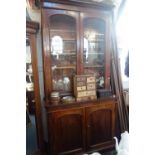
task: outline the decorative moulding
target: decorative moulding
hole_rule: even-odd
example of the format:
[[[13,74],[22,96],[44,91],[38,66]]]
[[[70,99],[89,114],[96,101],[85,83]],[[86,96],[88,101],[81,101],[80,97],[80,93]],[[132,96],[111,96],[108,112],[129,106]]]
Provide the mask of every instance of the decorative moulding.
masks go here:
[[[66,1],[62,0],[42,0],[42,2],[48,2],[63,3],[67,3],[65,4],[70,3],[81,4],[79,3],[84,4],[91,4],[103,6],[104,5],[115,7],[115,6],[119,6],[122,0],[64,0]]]

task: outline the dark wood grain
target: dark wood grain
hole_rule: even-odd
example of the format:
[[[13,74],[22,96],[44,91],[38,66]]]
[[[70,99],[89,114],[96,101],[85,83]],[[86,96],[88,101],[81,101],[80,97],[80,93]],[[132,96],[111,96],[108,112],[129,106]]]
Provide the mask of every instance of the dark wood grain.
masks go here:
[[[110,13],[107,17],[108,19],[106,21],[106,41],[105,39],[106,43],[106,47],[105,51],[106,49],[105,58],[105,89],[109,90],[110,88],[110,71],[111,65],[110,67],[111,62],[110,64],[111,60],[111,37],[110,39],[111,34],[111,30],[110,26],[111,20],[111,15]]]
[[[84,148],[84,143],[83,139],[84,135],[83,131],[85,122],[84,121],[84,109],[82,108],[73,108],[75,109],[71,109],[56,111],[54,111],[48,114],[49,126],[53,130],[48,129],[53,132],[52,134],[50,133],[51,137],[49,138],[53,141],[51,143],[50,141],[51,155],[53,151],[53,154],[73,154],[78,152],[82,152],[82,151]]]
[[[114,101],[108,101],[104,104],[98,105],[96,105],[86,108],[86,113],[87,137],[87,149],[91,151],[101,147],[108,146],[110,144],[114,144],[113,142],[113,138],[115,134],[115,104],[112,102]]]
[[[53,110],[57,110],[64,109],[73,108],[79,106],[77,107],[89,106],[93,106],[95,104],[100,104],[105,103],[110,100],[114,100],[116,103],[117,99],[115,96],[110,96],[112,97],[108,97],[100,98],[100,99],[98,98],[94,100],[93,99],[90,103],[90,100],[85,101],[81,101],[77,102],[76,101],[68,104],[65,104],[61,103],[57,105],[54,105],[50,104],[50,103],[45,106],[48,113],[49,112]]]
[[[49,94],[50,96],[49,92],[51,92],[52,83],[51,80],[51,60],[50,45],[49,29],[48,23],[48,19],[49,15],[45,12],[42,10],[41,18],[42,22],[42,37],[45,39],[42,39],[42,46],[43,44],[42,48],[43,58],[44,78],[44,82],[45,98],[47,104],[47,102],[49,98]]]
[[[77,104],[73,107],[66,106],[68,107],[64,109],[56,107],[55,109],[50,107],[47,108],[48,112],[48,120],[49,138],[51,153],[52,155],[63,154],[80,154],[86,152],[90,152],[108,149],[114,147],[114,142],[113,138],[115,135],[115,110],[116,103],[115,105],[115,98],[111,99],[103,100],[99,102],[88,101],[90,102],[87,104],[80,104],[82,105]]]

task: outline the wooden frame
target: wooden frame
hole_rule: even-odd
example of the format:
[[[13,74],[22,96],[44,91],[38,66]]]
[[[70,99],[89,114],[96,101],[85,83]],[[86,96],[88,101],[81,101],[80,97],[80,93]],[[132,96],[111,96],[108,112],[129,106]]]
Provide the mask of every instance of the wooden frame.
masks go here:
[[[49,7],[53,6],[52,5],[52,3],[62,4],[78,6],[78,7],[80,6],[84,7],[82,6],[87,7],[92,7],[94,8],[107,10],[115,8],[114,7],[114,5],[109,3],[110,4],[103,2],[95,2],[88,0],[87,1],[81,0],[64,0],[66,1],[62,0],[41,0],[41,2],[42,6]]]
[[[76,24],[76,31],[78,32],[79,21],[78,16],[78,12],[76,15],[74,12],[70,11],[52,10],[52,14],[50,9],[46,11],[42,10],[42,27],[47,27],[44,29],[42,29],[42,37],[47,39],[43,39],[43,55],[44,71],[44,83],[45,95],[46,103],[50,101],[47,100],[50,98],[50,94],[47,92],[51,92],[52,90],[52,84],[51,79],[52,75],[51,68],[48,66],[51,66],[51,59],[50,47],[49,38],[50,38],[48,29],[49,27],[48,22],[49,21],[45,19],[47,18],[47,19],[52,15],[60,14],[62,15],[66,15],[70,16],[75,19],[77,23]],[[79,66],[75,66],[77,67],[77,73],[78,75],[80,71],[80,67]],[[77,52],[77,61],[80,61],[80,56]],[[79,33],[77,33],[76,39],[79,40],[80,38]],[[77,51],[79,51],[79,44],[81,43],[77,42]]]
[[[34,88],[35,104],[35,116],[36,124],[37,138],[38,150],[35,151],[38,151],[43,152],[44,148],[43,137],[43,129],[42,124],[41,109],[40,92],[39,84],[38,67],[37,59],[36,44],[36,33],[39,28],[39,24],[35,22],[27,21],[26,22],[26,37],[29,38],[30,42],[31,50],[32,67],[33,71],[34,84]]]
[[[83,39],[83,20],[88,17],[95,17],[99,18],[104,21],[105,21],[106,25],[106,34],[105,53],[105,74],[104,72],[105,80],[105,89],[110,89],[110,27],[110,21],[111,13],[110,11],[100,10],[101,9],[97,10],[95,8],[91,7],[92,8],[77,6],[79,7],[74,6],[70,7],[67,3],[67,5],[55,3],[48,3],[52,5],[48,7],[43,5],[42,10],[42,35],[43,41],[42,39],[43,49],[43,53],[44,73],[44,84],[46,104],[50,103],[50,93],[52,90],[52,83],[51,79],[52,75],[50,66],[51,66],[50,44],[49,39],[50,41],[49,30],[49,23],[48,19],[50,16],[59,14],[68,15],[76,19],[77,43],[77,63],[78,61],[77,70],[77,75],[81,75],[84,71],[83,62],[83,41],[80,39]],[[98,14],[102,14],[102,16],[98,16]]]
[[[84,20],[91,17],[96,18],[105,22],[105,46],[103,47],[105,51],[105,59],[106,59],[104,63],[105,67],[105,89],[110,90],[110,77],[111,45],[111,27],[110,29],[111,23],[112,12],[111,8],[104,9],[104,6],[94,5],[91,3],[81,1],[79,4],[78,1],[68,0],[42,0],[41,3],[42,39],[42,43],[44,71],[45,97],[46,102],[45,106],[47,111],[48,135],[50,155],[55,155],[62,154],[60,155],[70,154],[91,153],[95,151],[102,151],[108,149],[114,148],[114,142],[113,137],[115,136],[116,114],[117,107],[116,98],[111,96],[109,97],[99,98],[92,100],[74,102],[69,104],[62,104],[54,105],[50,99],[50,94],[52,90],[52,81],[51,64],[52,64],[50,44],[50,23],[49,17],[55,15],[68,15],[76,19],[77,55],[77,75],[83,75],[84,71],[84,63],[83,59],[84,51],[84,44],[83,40],[84,36],[85,24]],[[102,134],[104,138],[100,139],[100,133]],[[82,138],[82,146],[78,144],[80,143]],[[91,139],[93,139],[94,143],[91,143]],[[74,130],[75,126],[78,130]],[[61,26],[64,24],[60,22]],[[67,143],[68,145],[64,145]]]

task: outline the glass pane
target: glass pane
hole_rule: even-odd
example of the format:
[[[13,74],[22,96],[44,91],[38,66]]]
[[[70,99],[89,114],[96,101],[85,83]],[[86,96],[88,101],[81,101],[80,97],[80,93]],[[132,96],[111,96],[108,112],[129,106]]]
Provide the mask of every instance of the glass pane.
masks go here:
[[[105,39],[105,25],[104,21],[98,18],[86,18],[84,21],[84,53],[83,57],[84,61],[84,73],[87,74],[96,74],[97,88],[103,88],[104,86],[104,53],[105,47],[104,43]]]
[[[76,72],[76,20],[72,17],[65,15],[54,15],[50,17],[50,33],[51,53],[52,67],[51,65],[52,72],[52,76],[53,90],[65,92],[70,92],[72,89],[72,85],[73,81],[72,80],[73,74],[77,73]]]
[[[31,155],[33,152],[37,150],[37,136],[36,129],[35,112],[35,106],[34,89],[34,85],[33,72],[32,67],[31,54],[31,50],[30,43],[29,39],[26,39],[26,153],[27,155]]]
[[[26,41],[26,90],[29,91],[34,91],[33,74],[32,66],[31,55],[31,51],[30,42],[28,38]]]

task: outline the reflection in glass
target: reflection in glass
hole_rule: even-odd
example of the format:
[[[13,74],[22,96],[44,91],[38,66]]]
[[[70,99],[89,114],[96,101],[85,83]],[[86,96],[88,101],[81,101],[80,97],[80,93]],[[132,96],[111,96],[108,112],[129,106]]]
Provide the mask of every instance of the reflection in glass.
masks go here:
[[[26,39],[26,155],[32,155],[33,152],[37,150],[37,137],[36,130],[35,113],[35,104],[34,91],[33,74],[32,66],[31,55],[31,50],[30,43],[29,39]]]
[[[103,20],[98,18],[94,18],[93,17],[89,18],[86,18],[84,21],[84,58],[83,56],[84,62],[84,73],[87,74],[94,74],[96,75],[97,83],[97,88],[103,88],[104,86],[104,54],[105,48],[104,44],[105,36],[105,24]]]
[[[51,59],[52,64],[51,68],[52,72],[52,84],[53,90],[57,91],[66,92],[71,92],[72,88],[71,87],[73,81],[72,80],[73,75],[76,73],[76,22],[74,18],[70,16],[66,15],[54,15],[49,18],[50,22],[50,27],[51,49]]]
[[[51,47],[51,52],[52,50],[53,54],[58,54],[56,55],[61,54],[62,54],[63,50],[63,41],[61,37],[59,36],[55,36],[52,38]]]
[[[30,42],[28,38],[26,41],[26,90],[29,91],[33,91],[34,90],[33,77],[32,65],[31,60],[31,51]]]
[[[85,56],[86,61],[84,62],[88,63],[88,49],[89,51],[88,46],[88,39],[84,38],[84,53],[86,57]]]

